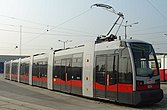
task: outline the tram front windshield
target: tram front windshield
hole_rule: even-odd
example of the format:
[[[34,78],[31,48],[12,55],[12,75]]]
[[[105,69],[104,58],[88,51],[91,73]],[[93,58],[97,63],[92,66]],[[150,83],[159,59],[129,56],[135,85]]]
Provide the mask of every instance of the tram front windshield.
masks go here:
[[[153,77],[151,76],[159,75],[158,67],[155,54],[153,49],[152,45],[144,43],[132,43],[130,44],[131,46],[132,52],[133,54],[135,67],[136,71],[136,75],[139,76],[143,76],[148,77],[146,76]]]

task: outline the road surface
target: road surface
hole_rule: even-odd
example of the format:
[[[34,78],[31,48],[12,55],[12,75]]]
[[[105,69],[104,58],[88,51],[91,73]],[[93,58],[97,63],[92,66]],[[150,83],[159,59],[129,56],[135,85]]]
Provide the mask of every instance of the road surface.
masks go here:
[[[151,109],[158,110],[162,110],[167,109],[167,83],[161,84],[161,86],[164,92],[164,97],[162,101],[158,103],[151,106],[146,106],[138,108],[134,108],[134,107],[122,104],[119,104],[111,102],[93,100],[77,96],[62,93],[49,90],[24,84],[12,81],[6,80],[1,76],[0,79],[0,110],[115,110],[153,110]]]

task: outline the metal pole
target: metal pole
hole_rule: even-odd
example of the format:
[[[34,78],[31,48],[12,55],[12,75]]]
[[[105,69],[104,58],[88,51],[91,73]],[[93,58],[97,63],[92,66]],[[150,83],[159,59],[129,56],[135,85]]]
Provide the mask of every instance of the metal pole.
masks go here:
[[[64,49],[65,49],[65,44],[69,42],[72,42],[72,40],[69,41],[69,40],[64,41],[60,40],[58,40],[58,41],[63,43],[64,47],[63,45]]]
[[[65,43],[67,42],[63,42],[64,44],[64,50],[65,48]]]
[[[127,39],[126,29],[127,27],[125,24],[125,39]]]
[[[21,54],[22,44],[22,25],[20,25],[20,56],[21,58]]]
[[[126,21],[125,24],[125,39],[127,39],[127,33],[126,35],[127,29],[126,30],[127,27],[127,22],[129,21]]]
[[[129,21],[126,21],[125,25],[121,25],[125,27],[125,39],[127,39],[127,27],[132,27],[132,25],[137,24],[139,23],[137,22],[133,23],[128,25],[127,22]]]
[[[111,28],[107,34],[108,37],[110,33],[117,23],[121,16],[119,16],[112,27]]]

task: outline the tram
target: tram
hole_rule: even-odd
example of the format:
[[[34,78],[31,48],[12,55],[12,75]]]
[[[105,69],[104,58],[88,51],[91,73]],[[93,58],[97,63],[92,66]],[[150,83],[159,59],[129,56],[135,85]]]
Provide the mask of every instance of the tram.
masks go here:
[[[153,48],[151,44],[142,41],[129,39],[130,40],[107,40],[97,38],[96,42],[91,42],[84,45],[71,48],[55,50],[48,53],[44,53],[35,55],[25,58],[7,62],[5,62],[4,70],[5,69],[4,75],[5,79],[14,80],[20,82],[53,90],[65,92],[71,94],[75,94],[96,99],[110,100],[115,102],[128,104],[133,105],[153,104],[159,102],[163,97],[163,92],[160,88],[160,76],[158,64],[156,56]],[[154,64],[154,68],[150,66]]]
[[[158,64],[160,71],[160,81],[165,82],[167,81],[167,54],[165,53],[156,53]],[[153,64],[152,66],[154,66]]]

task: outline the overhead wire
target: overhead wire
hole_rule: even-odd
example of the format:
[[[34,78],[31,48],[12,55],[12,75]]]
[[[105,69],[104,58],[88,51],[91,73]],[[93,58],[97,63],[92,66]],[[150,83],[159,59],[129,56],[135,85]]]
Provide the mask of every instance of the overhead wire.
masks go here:
[[[166,41],[165,43],[158,43],[152,45],[167,45]]]
[[[75,34],[76,33],[72,33],[68,32],[70,33],[66,32],[68,34],[64,34],[65,32],[61,33],[49,33],[51,34],[47,33],[44,35],[51,35],[56,36],[54,35],[65,36],[73,36],[76,37],[74,36]],[[21,31],[16,30],[11,30],[1,29],[0,27],[0,31],[5,31],[12,32],[16,32],[17,33]],[[90,34],[79,34],[79,35],[87,37],[93,37],[96,35]],[[26,31],[22,31],[22,33],[33,34],[40,34],[42,33],[32,32]],[[60,32],[61,32],[61,31],[60,30]]]
[[[132,34],[135,35],[144,35],[157,34],[162,33],[162,34],[167,32],[167,31],[160,31],[158,32],[151,32],[139,34]]]
[[[49,35],[57,35],[55,34],[47,34],[48,32],[54,30],[56,28],[57,28],[62,25],[80,16],[86,13],[92,9],[89,9],[79,14],[78,15],[71,18],[55,26],[53,26],[49,25],[50,26],[54,28],[49,29],[46,31],[42,33],[37,33],[29,32],[25,32],[21,31],[24,33],[38,34],[40,35],[38,35],[32,39],[21,45],[24,45],[29,42],[34,41],[32,40],[36,39],[41,36],[46,34]],[[9,18],[10,19],[17,20],[25,22],[27,22],[40,25],[47,26],[49,26],[45,24],[44,24],[32,21],[18,18],[17,17],[2,15],[0,15],[2,17]],[[15,30],[0,29],[0,31],[5,31],[16,32],[20,32]],[[21,27],[19,25],[7,25],[10,26],[14,26]],[[38,28],[33,28],[29,27],[29,28],[34,29],[40,29]],[[111,0],[106,0],[108,1],[104,1],[107,2]],[[88,33],[91,34],[93,33]],[[5,23],[4,25],[6,25]],[[70,28],[69,30],[71,30]],[[79,32],[78,30],[77,32]]]
[[[23,33],[38,34],[40,35],[38,35],[32,39],[21,45],[24,45],[29,42],[34,41],[32,40],[36,39],[41,36],[46,34],[49,35],[58,35],[56,34],[47,34],[48,32],[54,30],[56,28],[57,28],[62,25],[80,16],[86,13],[92,9],[89,9],[85,11],[67,20],[55,26],[48,25],[52,27],[54,27],[42,33],[27,32],[23,32]],[[1,17],[5,17],[10,19],[17,20],[25,22],[27,22],[40,25],[47,26],[49,26],[45,24],[32,21],[18,18],[17,17],[2,15],[0,15]],[[18,32],[20,31],[11,30],[1,29],[0,29],[2,31],[3,31]],[[19,27],[19,25],[9,25],[11,26],[15,26]],[[106,3],[111,0],[108,0],[103,3]],[[38,28],[31,28],[34,29],[40,29]],[[30,28],[32,27],[28,27],[26,28]]]
[[[70,28],[59,27],[59,28],[56,29],[62,29],[67,31],[71,31],[77,33],[81,33],[93,35],[98,35],[95,33],[84,31],[78,30]],[[57,30],[56,31],[57,33]],[[63,30],[63,32],[64,32],[64,31]]]
[[[91,36],[89,37],[93,36],[97,36],[97,34],[90,32],[82,31],[74,29],[68,28],[64,28],[58,27],[60,28],[56,28],[60,30],[63,29],[63,31],[53,30],[51,31],[55,31],[58,32],[63,33],[62,36],[64,33],[71,34],[76,34],[76,33],[83,36],[88,36],[86,37]],[[22,28],[37,30],[46,31],[46,29],[42,28],[34,27],[26,26],[22,25]],[[10,24],[8,24],[0,23],[0,25],[2,25],[14,27],[20,28],[20,25]],[[19,31],[6,29],[2,28],[4,29],[0,28],[0,31],[4,31],[15,32],[21,32]],[[25,31],[23,32],[22,30],[22,33],[36,34],[40,34],[42,33],[34,32],[29,32]],[[54,33],[50,34],[46,33],[45,35],[58,35],[56,34],[52,34]],[[68,32],[71,31],[73,32]],[[67,36],[69,36],[68,34]]]
[[[54,28],[52,28],[46,32],[44,32],[40,34],[32,39],[26,42],[27,43],[28,43],[34,40],[35,39],[36,39],[41,36],[48,32],[48,31],[52,31],[53,29],[57,28],[62,25],[80,16],[90,11],[92,9],[90,8],[88,9],[85,11],[84,11],[81,13],[63,22],[55,26],[52,27]],[[107,0],[103,3],[106,3],[111,0]],[[25,45],[24,43],[23,45]]]
[[[17,20],[30,23],[41,25],[45,26],[49,26],[54,27],[47,31],[52,31],[56,28],[74,19],[82,15],[83,14],[87,13],[90,9],[87,10],[79,14],[78,15],[71,18],[55,26],[50,25],[37,22],[29,20],[27,20],[15,17],[11,16],[4,15],[0,15],[0,16],[5,17],[11,19]],[[164,19],[166,22],[167,18],[159,11],[159,9],[154,6],[153,3],[152,3],[148,0],[146,1],[161,15]],[[42,33],[41,33],[37,36],[34,38],[35,39],[48,32],[44,32]],[[25,27],[24,25],[25,28],[37,29],[41,29],[39,28]],[[104,3],[106,3],[110,1],[111,0],[108,0],[104,1]],[[14,26],[18,26],[19,28],[19,25],[12,25]],[[31,42],[33,40],[32,38],[32,40],[28,41]],[[137,31],[141,31],[143,30],[139,30]],[[150,34],[152,33],[148,33],[146,34]],[[136,31],[131,31],[134,32]],[[154,28],[153,26],[152,28]],[[137,35],[139,35],[138,33]],[[141,33],[140,35],[142,35]]]
[[[163,15],[165,14],[162,14],[160,10],[154,5],[153,4],[153,3],[148,0],[146,0],[154,9],[155,10],[156,10],[159,15],[163,18],[166,23],[167,23],[167,18]]]
[[[57,27],[54,26],[45,24],[39,23],[32,21],[18,18],[10,16],[2,15],[0,15],[2,17],[6,17],[10,19],[13,19],[25,22],[36,24],[45,26],[49,27],[47,26],[55,27],[50,30],[48,30],[48,31],[52,31],[51,30],[54,31],[53,29],[58,27],[56,26]],[[33,29],[43,30],[44,31],[45,30],[46,32],[46,29],[38,28],[34,27],[36,28],[33,27],[25,26],[22,25],[22,28],[26,28]],[[16,27],[20,27],[20,25],[8,24],[0,23],[0,25],[3,25]],[[81,15],[79,13],[79,15],[74,17],[74,18],[69,19],[66,21],[58,25],[61,25]],[[11,31],[6,29],[1,29],[2,32],[2,30],[7,31]],[[73,30],[71,29],[67,29],[66,27],[66,30]],[[45,32],[43,33],[39,33],[42,34],[47,33]],[[10,30],[14,32],[16,31],[12,30]],[[81,13],[81,14],[85,14],[83,13],[85,12]],[[79,32],[78,29],[77,32]],[[30,33],[32,32],[27,32]],[[65,33],[67,33],[66,31]],[[84,33],[86,33],[85,31]],[[56,31],[57,33],[57,30]]]
[[[144,28],[137,30],[131,31],[131,33],[141,31],[147,31],[151,29],[162,28],[163,27],[167,27],[167,25],[157,25],[159,26],[147,27],[149,28]]]
[[[87,10],[82,12],[82,13],[79,14],[73,17],[72,17],[69,19],[55,26],[47,31],[42,33],[38,35],[32,39],[23,44],[24,45],[34,40],[43,35],[47,33],[47,32],[59,27],[60,26],[76,18],[90,11],[91,9],[91,8]]]
[[[9,19],[18,20],[24,22],[26,22],[39,25],[48,26],[48,25],[36,22],[32,21],[19,18],[11,16],[4,15],[0,15],[2,17],[8,18]],[[51,26],[51,25],[50,24],[50,26]]]
[[[167,21],[167,19],[164,15],[162,12],[161,14],[161,12],[150,0],[146,0],[153,9],[166,21]],[[167,31],[160,31],[158,32],[149,32],[138,34],[132,34],[135,35],[141,36],[144,35],[159,34],[162,33],[163,34],[167,32]],[[132,33],[140,31],[145,31],[149,29],[153,29],[167,26],[167,25],[158,25],[160,26],[156,26],[142,29],[133,31],[130,32]]]
[[[80,16],[86,13],[92,9],[87,9],[89,10],[84,11],[81,13],[75,16],[70,18],[71,19],[68,19],[65,21],[55,26],[52,26],[52,28],[47,30],[48,31],[42,32],[44,33],[39,33],[39,35],[38,35],[32,39],[21,45],[25,45],[25,44],[30,42],[34,40],[35,39],[36,39],[41,36],[44,35],[50,31],[55,30],[53,29],[57,28],[62,25]],[[1,15],[0,16],[5,17],[12,19],[18,20],[31,23],[38,24],[46,26],[49,26],[44,24],[31,21],[18,18],[9,16]],[[7,31],[16,32],[18,31],[10,30],[0,29],[0,30]],[[17,26],[15,25],[9,25],[12,26]],[[32,32],[28,32],[26,33],[30,33]]]
[[[88,36],[88,35],[92,36],[90,35],[95,36],[97,36],[97,34],[90,32],[82,31],[74,29],[69,28],[59,27],[60,28],[56,28],[60,30],[63,29],[63,31],[54,30],[52,30],[57,32],[64,33],[62,35],[65,33],[72,34],[79,33],[83,33],[81,34]],[[22,24],[22,28],[30,29],[34,29],[46,31],[46,29],[34,27],[24,26]],[[17,32],[15,33],[19,32],[21,31],[16,30],[12,30],[8,29],[0,28],[0,31]],[[0,25],[4,25],[14,27],[20,28],[20,25],[10,24],[8,24],[0,23]],[[22,32],[22,33],[33,34],[42,34],[38,32],[23,31]],[[54,33],[50,34],[46,33],[45,35],[58,35]],[[73,31],[71,32],[70,32],[68,31]],[[75,33],[71,33],[73,32],[74,32]],[[65,30],[67,31],[64,31]]]

